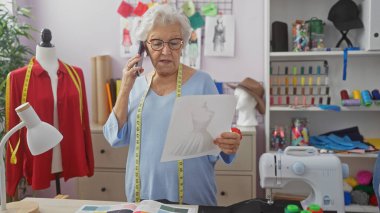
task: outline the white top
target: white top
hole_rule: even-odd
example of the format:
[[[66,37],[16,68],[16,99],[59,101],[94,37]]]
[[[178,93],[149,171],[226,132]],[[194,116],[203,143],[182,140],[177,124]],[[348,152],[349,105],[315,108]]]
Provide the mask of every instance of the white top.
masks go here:
[[[52,90],[54,101],[54,127],[58,128],[58,122],[57,101],[57,87],[58,77],[57,73],[59,66],[58,59],[56,55],[56,51],[55,47],[42,47],[38,45],[36,47],[36,59],[43,69],[49,74],[51,81]],[[62,163],[61,150],[59,143],[57,146],[53,148],[52,165],[52,174],[63,171],[62,167]]]

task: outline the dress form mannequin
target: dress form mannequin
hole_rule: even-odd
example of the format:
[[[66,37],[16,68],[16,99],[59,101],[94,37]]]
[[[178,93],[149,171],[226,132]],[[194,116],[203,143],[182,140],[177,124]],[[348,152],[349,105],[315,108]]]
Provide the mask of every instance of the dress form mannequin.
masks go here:
[[[236,109],[238,113],[238,117],[237,124],[239,126],[257,126],[258,123],[256,117],[256,108],[257,102],[255,98],[248,93],[245,89],[238,87],[234,90],[235,97],[236,95],[238,99]]]
[[[54,125],[58,130],[58,122],[57,101],[57,89],[58,77],[57,73],[59,66],[58,59],[56,55],[56,50],[54,46],[50,42],[52,38],[51,33],[49,29],[43,29],[41,33],[41,43],[36,46],[36,59],[43,69],[48,73],[50,77],[52,90],[54,101]],[[63,171],[62,167],[62,163],[61,150],[60,144],[53,148],[52,163],[52,169],[51,173],[56,175],[56,186],[57,194],[60,194],[60,190],[59,173]]]

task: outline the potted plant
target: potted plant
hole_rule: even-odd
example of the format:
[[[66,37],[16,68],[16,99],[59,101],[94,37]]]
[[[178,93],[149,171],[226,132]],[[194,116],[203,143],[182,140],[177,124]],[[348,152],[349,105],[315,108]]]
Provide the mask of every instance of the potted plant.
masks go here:
[[[0,126],[0,138],[4,135],[5,105],[5,97],[6,79],[9,72],[25,65],[32,54],[32,50],[27,46],[23,44],[21,39],[28,40],[33,39],[30,32],[34,31],[33,27],[28,24],[19,22],[19,18],[30,18],[30,10],[27,8],[18,6],[13,4],[13,11],[6,5],[0,2]]]

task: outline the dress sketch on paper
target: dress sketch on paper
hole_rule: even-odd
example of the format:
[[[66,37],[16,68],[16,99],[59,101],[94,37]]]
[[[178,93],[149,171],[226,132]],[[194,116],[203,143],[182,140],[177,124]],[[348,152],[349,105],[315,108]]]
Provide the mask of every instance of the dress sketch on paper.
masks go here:
[[[223,23],[223,18],[221,17],[220,16],[217,20],[217,22],[214,29],[213,44],[213,48],[214,52],[219,51],[219,52],[223,52],[224,50],[224,44],[226,40],[225,39],[225,27]]]
[[[183,143],[178,144],[176,148],[172,152],[173,155],[179,156],[188,155],[192,155],[211,150],[215,148],[215,146],[213,143],[213,139],[211,135],[208,131],[207,128],[214,116],[214,112],[208,109],[206,101],[202,107],[195,110],[191,113],[192,122],[193,124],[193,128],[191,132],[185,135],[187,136],[187,140]]]
[[[129,17],[127,18],[120,18],[120,47],[120,56],[123,57],[130,57],[137,53],[138,46],[138,42],[135,36],[135,33],[138,26],[142,18],[138,17]]]
[[[205,56],[234,56],[234,42],[235,38],[234,33],[235,35],[234,17],[231,15],[220,15],[215,17],[206,17],[205,34]]]
[[[202,33],[201,28],[192,31],[187,45],[185,49],[183,49],[181,60],[182,63],[196,69],[200,69],[201,53],[201,31]]]

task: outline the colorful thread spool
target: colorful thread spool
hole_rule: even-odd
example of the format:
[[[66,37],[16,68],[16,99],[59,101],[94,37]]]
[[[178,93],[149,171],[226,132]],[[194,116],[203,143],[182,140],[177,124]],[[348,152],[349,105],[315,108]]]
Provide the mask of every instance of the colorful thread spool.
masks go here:
[[[360,100],[356,99],[345,99],[347,100],[342,100],[342,106],[359,106],[361,105]]]
[[[323,209],[317,204],[310,204],[307,208],[307,210],[313,213],[323,213]]]
[[[363,90],[361,93],[361,98],[363,105],[368,107],[372,105],[372,99],[369,91],[367,90]]]
[[[319,100],[319,104],[323,104],[323,97],[320,97]]]
[[[300,212],[300,208],[296,205],[292,204],[289,204],[289,206],[288,204],[284,210],[285,213],[298,213]]]
[[[380,105],[380,94],[378,89],[374,89],[371,93],[372,93],[372,99],[373,99],[375,104],[378,105]]]
[[[380,94],[378,89],[374,89],[372,92],[372,96],[373,100],[380,100]]]
[[[361,97],[360,92],[359,90],[354,90],[353,93],[353,99],[359,99],[360,101]]]
[[[341,99],[341,100],[345,100],[350,98],[349,97],[347,90],[342,90],[340,91]]]

